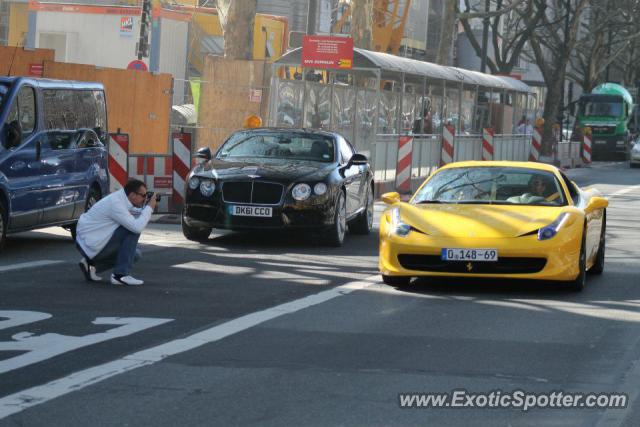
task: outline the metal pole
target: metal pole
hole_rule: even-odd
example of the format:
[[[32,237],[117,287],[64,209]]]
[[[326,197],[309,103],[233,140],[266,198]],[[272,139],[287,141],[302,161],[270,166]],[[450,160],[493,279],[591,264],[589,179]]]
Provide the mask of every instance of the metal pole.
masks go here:
[[[488,32],[490,21],[489,17],[487,15],[483,20],[482,46],[481,61],[480,71],[483,73],[486,71],[487,55],[488,47]],[[485,13],[488,13],[490,10],[490,0],[485,0]]]

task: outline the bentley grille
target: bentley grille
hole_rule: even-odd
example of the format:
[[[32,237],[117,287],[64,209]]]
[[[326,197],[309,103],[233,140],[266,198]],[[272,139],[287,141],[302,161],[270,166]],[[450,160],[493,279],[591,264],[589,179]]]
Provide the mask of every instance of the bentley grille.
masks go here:
[[[273,205],[279,204],[282,198],[284,188],[282,184],[256,181],[246,181],[242,182],[223,182],[222,187],[222,194],[224,202],[248,204]]]

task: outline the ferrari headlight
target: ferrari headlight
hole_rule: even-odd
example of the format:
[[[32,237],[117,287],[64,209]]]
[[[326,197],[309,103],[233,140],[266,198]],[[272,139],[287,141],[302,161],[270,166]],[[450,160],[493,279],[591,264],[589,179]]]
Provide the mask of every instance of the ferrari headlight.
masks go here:
[[[293,187],[292,191],[292,195],[295,200],[299,201],[303,201],[309,198],[311,194],[311,188],[308,184],[304,183],[300,183]]]
[[[405,237],[409,234],[411,230],[411,226],[401,221],[400,211],[397,207],[390,210],[390,233],[393,233],[401,237]]]
[[[188,182],[188,185],[191,190],[194,190],[199,186],[200,182],[198,178],[199,177],[194,176],[190,178]]]
[[[203,196],[208,197],[212,195],[215,190],[215,184],[213,181],[209,180],[203,180],[200,184],[200,191]]]
[[[569,218],[569,213],[562,213],[550,224],[546,226],[539,229],[538,232],[538,240],[542,241],[550,239],[554,237],[563,226]]]
[[[313,190],[316,195],[321,195],[325,194],[327,190],[327,186],[325,183],[321,182],[315,185]]]

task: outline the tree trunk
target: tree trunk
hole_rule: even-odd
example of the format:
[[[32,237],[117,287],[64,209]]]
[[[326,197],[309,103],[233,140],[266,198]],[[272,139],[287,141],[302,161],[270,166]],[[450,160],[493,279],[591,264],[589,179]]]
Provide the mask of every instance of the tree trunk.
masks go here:
[[[554,131],[554,126],[557,125],[559,126],[558,117],[560,113],[559,109],[561,97],[564,90],[564,84],[565,77],[563,72],[563,75],[556,78],[548,89],[545,101],[543,117],[544,119],[544,125],[543,129],[541,154],[548,156],[552,155],[553,149],[556,145],[557,137]]]
[[[450,52],[452,51],[454,40],[454,35],[457,30],[456,25],[457,10],[456,1],[449,0],[445,2],[444,16],[442,24],[440,41],[436,58],[436,63],[442,65],[449,65],[450,59]]]
[[[373,46],[373,37],[372,33],[373,21],[373,0],[351,0],[351,33],[355,47],[372,50]]]
[[[224,58],[248,60],[253,58],[254,25],[257,6],[257,0],[217,0],[217,6],[224,39]]]

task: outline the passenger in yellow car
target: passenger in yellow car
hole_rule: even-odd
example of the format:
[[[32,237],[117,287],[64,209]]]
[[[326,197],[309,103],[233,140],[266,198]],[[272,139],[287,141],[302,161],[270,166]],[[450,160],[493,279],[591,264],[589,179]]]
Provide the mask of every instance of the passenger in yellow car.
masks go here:
[[[556,198],[557,198],[558,194],[551,183],[550,183],[543,177],[535,174],[530,180],[528,186],[530,191],[526,192],[520,196],[511,197],[507,199],[508,202],[524,204],[541,203],[539,202],[551,201]]]

